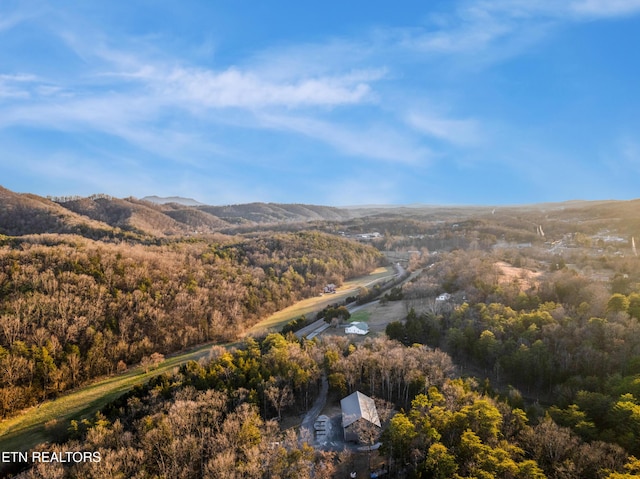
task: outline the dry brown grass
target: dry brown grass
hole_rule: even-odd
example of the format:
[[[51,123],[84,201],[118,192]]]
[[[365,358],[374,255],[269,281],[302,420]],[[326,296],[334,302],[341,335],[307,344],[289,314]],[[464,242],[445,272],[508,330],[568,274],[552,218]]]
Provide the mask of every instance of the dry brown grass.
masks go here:
[[[500,261],[495,263],[495,266],[499,268],[501,275],[500,282],[505,283],[515,283],[519,285],[521,290],[525,291],[535,286],[539,286],[540,279],[543,273],[539,271],[534,271],[523,268],[515,267],[505,262]]]

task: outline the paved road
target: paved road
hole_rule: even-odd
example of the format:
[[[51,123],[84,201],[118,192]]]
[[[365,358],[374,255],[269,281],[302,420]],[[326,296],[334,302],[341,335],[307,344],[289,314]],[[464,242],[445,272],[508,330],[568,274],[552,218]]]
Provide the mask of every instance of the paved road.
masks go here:
[[[328,326],[324,319],[320,319],[309,325],[308,325],[294,333],[299,338],[307,337],[309,340],[327,330]],[[346,307],[350,314],[359,310],[379,303],[378,299],[373,301],[359,305],[356,303],[349,303]],[[398,262],[393,266],[396,270],[395,277],[400,278],[406,274],[406,270]],[[366,284],[368,285],[381,281],[378,279]],[[353,290],[357,292],[357,289]]]

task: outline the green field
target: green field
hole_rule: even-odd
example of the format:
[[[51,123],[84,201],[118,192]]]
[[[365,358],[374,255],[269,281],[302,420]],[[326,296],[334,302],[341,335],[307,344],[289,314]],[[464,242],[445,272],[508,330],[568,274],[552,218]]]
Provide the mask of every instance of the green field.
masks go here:
[[[339,288],[335,294],[327,294],[306,299],[299,302],[272,315],[259,323],[249,330],[249,334],[256,336],[262,334],[270,332],[279,331],[286,323],[303,315],[307,315],[320,310],[329,305],[344,300],[346,297],[355,295],[360,287],[370,287],[377,282],[392,277],[395,273],[393,267],[381,268],[377,269],[368,275],[364,276],[345,282],[343,286]]]
[[[356,322],[367,322],[371,316],[371,312],[366,310],[360,310],[354,313],[353,313],[349,319],[349,323]]]
[[[0,422],[0,451],[24,451],[50,439],[51,434],[44,425],[53,420],[62,425],[66,424],[72,419],[82,419],[90,416],[110,402],[136,385],[144,383],[152,377],[171,370],[190,360],[197,360],[208,355],[212,344],[206,344],[192,350],[169,357],[155,369],[146,373],[139,367],[133,368],[125,373],[100,380],[50,401],[24,411],[20,415]],[[320,296],[301,301],[267,318],[252,328],[247,334],[257,335],[264,332],[275,331],[292,319],[313,312],[353,294],[360,287],[367,287],[380,280],[394,275],[393,268],[379,268],[370,274],[347,282],[334,294]]]

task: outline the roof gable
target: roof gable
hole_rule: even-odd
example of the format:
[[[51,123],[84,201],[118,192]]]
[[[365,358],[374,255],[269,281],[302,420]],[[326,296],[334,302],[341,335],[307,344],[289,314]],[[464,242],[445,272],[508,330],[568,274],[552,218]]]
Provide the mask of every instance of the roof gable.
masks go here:
[[[358,391],[357,391],[341,400],[342,418],[343,427],[347,427],[360,419],[364,419],[373,424],[381,428],[381,425],[375,404],[373,399]]]

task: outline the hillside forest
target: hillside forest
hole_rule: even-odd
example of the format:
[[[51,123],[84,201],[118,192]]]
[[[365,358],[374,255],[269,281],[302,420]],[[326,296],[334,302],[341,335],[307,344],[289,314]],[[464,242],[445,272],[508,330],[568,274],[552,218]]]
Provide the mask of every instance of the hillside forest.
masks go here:
[[[325,283],[340,284],[346,278],[367,273],[378,265],[382,256],[371,247],[318,233],[296,233],[242,238],[222,236],[205,240],[180,240],[154,245],[103,242],[70,235],[40,235],[3,239],[0,249],[0,413],[1,417],[78,386],[96,377],[115,373],[154,355],[158,357],[209,341],[230,342],[260,319],[301,299],[318,293]]]
[[[224,218],[238,227],[200,235],[166,235],[137,231],[134,236],[67,233],[4,235],[0,241],[0,403],[4,417],[103,375],[117,374],[131,365],[209,341],[215,341],[208,358],[190,362],[137,386],[92,416],[61,424],[52,421],[51,441],[35,447],[40,451],[92,450],[100,452],[100,463],[36,464],[19,473],[22,478],[322,478],[345,477],[364,459],[363,474],[377,468],[388,477],[459,479],[629,479],[640,476],[640,268],[633,238],[640,237],[636,202],[578,203],[491,210],[469,208],[340,212],[336,218],[270,224]],[[402,311],[379,331],[357,339],[330,329],[310,340],[286,332],[234,341],[261,318],[302,298],[317,295],[323,285],[366,273],[386,260],[402,263],[411,274],[405,282],[381,297],[380,307]],[[320,448],[300,430],[300,419],[319,395],[326,379],[331,403],[357,390],[374,398],[383,427],[356,430],[363,450]],[[375,299],[375,292],[362,290],[359,298]]]

